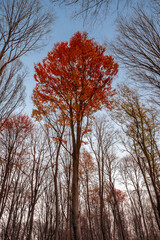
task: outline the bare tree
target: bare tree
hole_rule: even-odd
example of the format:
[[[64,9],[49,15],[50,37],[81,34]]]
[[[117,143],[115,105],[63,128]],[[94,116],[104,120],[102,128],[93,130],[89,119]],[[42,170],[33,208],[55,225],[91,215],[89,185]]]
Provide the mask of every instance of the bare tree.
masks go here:
[[[27,147],[26,141],[33,127],[33,125],[30,119],[25,115],[17,115],[19,116],[14,116],[8,119],[7,119],[0,132],[0,155],[1,153],[0,159],[1,165],[0,169],[1,173],[0,182],[1,187],[0,194],[0,218],[1,218],[6,206],[6,202],[8,198],[10,192],[13,186],[13,183],[15,178],[15,174],[17,174],[16,167],[21,168],[22,163]]]
[[[17,61],[12,62],[10,66],[6,66],[2,73],[1,72],[0,81],[0,129],[4,123],[4,120],[8,118],[13,111],[19,106],[20,107],[24,102],[25,86],[24,88],[23,82],[25,75],[25,71],[23,74],[22,69],[22,64],[19,60],[15,60]]]
[[[159,18],[160,6],[159,1],[155,0],[156,1],[152,1],[152,8],[150,5],[150,11],[145,10],[139,6],[133,11],[133,15],[128,19],[120,18],[118,25],[118,34],[116,42],[112,45],[112,49],[119,60],[119,62],[123,64],[128,71],[129,74],[135,82],[135,83],[140,85],[143,89],[145,87],[155,92],[158,97],[160,96],[160,91],[159,93],[160,85],[160,25]]]
[[[130,216],[132,224],[133,230],[139,239],[149,239],[149,236],[147,224],[145,213],[145,205],[143,201],[144,196],[148,195],[144,193],[146,193],[146,189],[143,181],[143,177],[141,173],[141,171],[133,157],[129,155],[121,159],[120,166],[120,174],[122,177],[124,186],[125,186],[128,197],[130,202],[130,206],[131,212]]]
[[[48,129],[47,134],[48,144],[49,148],[50,156],[52,167],[52,174],[54,179],[55,195],[55,199],[56,219],[55,236],[55,240],[58,240],[59,228],[59,221],[60,223],[59,216],[60,218],[59,209],[59,197],[58,182],[59,162],[61,146],[62,146],[62,139],[65,129],[65,123],[62,125],[58,124],[58,121],[55,120],[53,126],[53,121],[49,121],[50,127],[53,129]],[[55,142],[50,140],[54,139],[55,141]],[[55,148],[53,151],[53,147]],[[53,136],[55,135],[56,137]]]
[[[22,64],[19,58],[26,53],[36,49],[41,46],[39,41],[49,32],[50,25],[53,19],[50,12],[44,11],[39,1],[40,0],[0,0],[0,121],[2,122],[3,119],[8,117],[14,111],[16,107],[22,104],[24,100],[24,91],[23,80],[25,75],[22,71]]]
[[[129,88],[125,86],[121,90],[120,95],[115,102],[115,115],[116,119],[122,126],[125,133],[127,137],[127,142],[126,146],[132,154],[140,169],[145,183],[154,213],[157,224],[160,230],[160,191],[159,166],[159,159],[160,153],[158,141],[159,141],[159,115],[157,111],[153,107],[146,107],[140,100],[140,98],[136,92],[129,90]]]
[[[118,239],[127,239],[128,237],[127,225],[123,218],[123,212],[119,204],[124,200],[124,194],[119,190],[115,189],[116,180],[117,176],[116,175],[118,162],[115,153],[114,154],[115,148],[115,144],[117,141],[116,136],[116,132],[111,124],[103,115],[100,119],[100,117],[95,120],[93,125],[94,131],[88,136],[88,140],[96,162],[97,166],[98,185],[99,201],[99,218],[100,223],[99,225],[101,233],[98,239],[115,239],[117,234]],[[108,212],[106,207],[107,203],[112,212],[114,221],[113,225],[115,226],[112,232],[111,224],[112,220],[109,220],[111,213]]]
[[[46,186],[43,184],[45,181],[47,171],[49,167],[50,156],[48,156],[48,152],[47,139],[44,135],[41,129],[38,128],[34,130],[34,134],[32,134],[31,143],[30,165],[30,170],[29,174],[30,178],[29,201],[28,213],[27,220],[28,225],[27,227],[26,240],[30,240],[33,239],[32,237],[34,229],[34,219],[35,215],[36,205]]]
[[[92,189],[93,187],[93,180],[95,180],[95,173],[96,173],[95,169],[95,165],[92,157],[90,153],[85,149],[83,149],[83,150],[81,153],[80,168],[79,173],[80,171],[81,187],[81,192],[83,192],[83,196],[85,203],[85,205],[84,203],[86,209],[85,212],[85,216],[87,217],[88,227],[88,234],[86,237],[87,239],[91,239],[91,240],[95,239],[93,225],[93,218],[91,208],[91,198],[90,194],[91,190],[91,184],[90,184],[92,181]]]
[[[38,0],[0,0],[0,59],[0,75],[2,74],[3,70],[7,65],[23,55],[28,52],[36,49],[41,46],[38,45],[39,41],[42,37],[48,33],[50,24],[52,20],[51,14],[48,12],[43,12],[42,6]]]

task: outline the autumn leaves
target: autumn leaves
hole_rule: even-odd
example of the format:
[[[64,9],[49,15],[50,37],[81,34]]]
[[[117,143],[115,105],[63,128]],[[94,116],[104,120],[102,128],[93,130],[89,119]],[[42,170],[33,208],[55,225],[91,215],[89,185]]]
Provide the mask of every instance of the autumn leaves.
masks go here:
[[[41,108],[47,113],[59,109],[65,118],[70,118],[70,108],[72,111],[73,119],[77,119],[78,115],[82,118],[99,110],[105,105],[110,108],[110,101],[115,92],[111,88],[111,84],[113,77],[117,74],[118,68],[118,64],[114,62],[112,56],[105,56],[105,48],[91,39],[89,39],[86,33],[77,32],[71,39],[69,43],[63,42],[54,46],[54,48],[43,61],[43,63],[35,65],[35,79],[37,83],[33,93],[33,100],[36,107],[37,107],[36,115],[43,115]]]

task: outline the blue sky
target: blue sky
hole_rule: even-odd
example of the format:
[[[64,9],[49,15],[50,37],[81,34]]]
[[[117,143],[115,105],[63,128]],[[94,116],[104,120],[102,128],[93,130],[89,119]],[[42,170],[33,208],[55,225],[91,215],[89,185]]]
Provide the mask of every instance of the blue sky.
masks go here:
[[[41,62],[43,58],[47,56],[48,51],[49,51],[53,48],[54,44],[58,42],[67,41],[72,37],[75,32],[80,31],[84,31],[88,32],[90,38],[94,38],[98,43],[102,44],[106,41],[112,41],[115,37],[115,29],[116,29],[115,25],[116,13],[111,12],[106,19],[102,18],[97,21],[94,25],[90,24],[92,20],[88,24],[84,22],[81,17],[77,18],[76,19],[72,17],[74,13],[75,9],[73,8],[59,7],[53,8],[53,14],[56,13],[56,18],[54,24],[53,22],[52,30],[46,37],[46,46],[43,48],[28,54],[22,58],[22,60],[28,72],[28,74],[25,80],[26,92],[26,106],[24,110],[26,113],[31,114],[32,112],[33,106],[31,98],[32,92],[35,85],[35,81],[33,76],[34,74],[34,64]],[[46,4],[52,4],[47,0],[46,0]],[[116,80],[117,83],[120,80]]]

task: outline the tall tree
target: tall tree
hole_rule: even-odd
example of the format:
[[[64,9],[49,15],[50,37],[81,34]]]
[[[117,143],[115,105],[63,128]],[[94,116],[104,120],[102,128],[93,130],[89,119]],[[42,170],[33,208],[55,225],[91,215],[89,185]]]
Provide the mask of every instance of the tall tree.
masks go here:
[[[16,107],[23,103],[24,93],[24,88],[23,83],[24,75],[21,70],[22,70],[22,64],[19,58],[26,53],[36,49],[40,46],[40,41],[48,32],[53,18],[50,12],[45,12],[40,4],[39,0],[0,0],[0,120],[2,123],[2,119],[7,118],[14,111]]]
[[[6,201],[7,201],[10,190],[12,188],[12,184],[15,180],[17,171],[15,171],[16,168],[20,170],[24,160],[25,156],[26,158],[26,153],[28,137],[33,129],[33,125],[31,121],[28,116],[24,115],[17,115],[19,116],[14,116],[7,119],[3,125],[0,132],[0,155],[1,153],[0,159],[1,165],[0,169],[1,173],[0,182],[1,186],[0,195],[0,218],[1,218],[6,206]]]
[[[144,102],[141,102],[138,93],[129,89],[125,84],[121,89],[117,98],[115,102],[115,116],[117,121],[122,124],[123,130],[126,134],[127,138],[127,147],[134,157],[141,171],[150,199],[158,226],[160,230],[160,193],[159,164],[159,160],[160,152],[158,143],[159,139],[159,118],[158,111],[155,110],[153,106],[149,107],[145,106]]]
[[[53,49],[43,61],[43,63],[38,63],[35,67],[35,74],[34,76],[37,83],[33,93],[33,101],[37,109],[33,110],[33,116],[37,117],[45,115],[50,115],[54,112],[57,112],[60,122],[65,118],[71,130],[72,142],[73,175],[72,182],[72,221],[74,233],[74,239],[78,240],[81,239],[80,221],[80,217],[78,203],[79,189],[78,191],[79,174],[79,168],[80,150],[82,143],[83,136],[87,133],[89,127],[89,123],[92,116],[96,111],[101,110],[103,106],[111,108],[111,97],[116,93],[111,87],[112,81],[118,70],[118,64],[114,62],[112,56],[105,56],[105,47],[96,43],[93,39],[89,39],[87,33],[82,33],[78,32],[71,38],[70,42],[64,42],[56,44]]]
[[[160,93],[160,67],[159,63],[160,59],[160,44],[159,46],[160,38],[160,23],[159,18],[160,6],[159,1],[155,0],[156,1],[152,1],[152,8],[150,5],[150,11],[139,6],[135,8],[132,15],[128,19],[121,18],[118,23],[118,32],[117,39],[113,45],[112,44],[112,49],[115,53],[116,57],[119,61],[128,71],[129,76],[133,79],[135,83],[142,87],[143,89],[150,90],[150,93],[156,95],[159,99]]]
[[[0,0],[0,48],[0,75],[2,74],[3,70],[7,65],[26,53],[39,47],[39,41],[49,30],[49,26],[52,20],[51,13],[47,12],[43,12],[41,4],[38,0]]]
[[[6,121],[11,114],[18,106],[20,107],[24,102],[24,98],[25,88],[23,84],[23,83],[26,73],[22,71],[23,64],[20,60],[16,60],[9,65],[11,66],[6,66],[2,73],[1,72],[0,81],[0,128],[2,127],[4,123],[4,118]]]

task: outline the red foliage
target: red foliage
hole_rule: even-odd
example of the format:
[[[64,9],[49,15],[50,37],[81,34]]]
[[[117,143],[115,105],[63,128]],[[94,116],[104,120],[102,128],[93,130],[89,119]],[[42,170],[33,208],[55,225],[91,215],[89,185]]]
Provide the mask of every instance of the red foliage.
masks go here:
[[[81,168],[83,168],[85,170],[89,171],[93,171],[94,169],[94,163],[91,155],[87,150],[83,149],[83,151],[81,153],[81,159],[80,164]]]
[[[1,155],[4,160],[3,163],[7,163],[9,168],[11,168],[14,166],[17,168],[21,169],[23,165],[23,160],[25,163],[25,157],[28,152],[28,146],[27,142],[25,142],[27,139],[29,134],[32,133],[33,127],[34,126],[30,118],[26,115],[16,115],[6,119],[5,118],[1,128],[0,129],[0,140],[2,149],[3,149],[7,150],[8,154],[8,155],[7,159],[5,155],[3,155],[3,150]],[[0,151],[1,153],[1,148]]]
[[[16,116],[12,116],[9,118],[4,120],[4,124],[2,125],[1,132],[5,130],[12,131],[19,133],[24,134],[31,132],[33,129],[33,124],[30,118],[26,115],[14,115]]]
[[[107,199],[109,203],[110,202],[115,201],[114,199],[114,195],[115,196],[117,203],[123,202],[125,200],[126,194],[120,190],[115,188],[114,189],[114,194],[113,191],[110,191],[110,192]]]
[[[118,64],[114,62],[112,56],[106,56],[105,54],[106,48],[98,44],[92,39],[88,39],[87,33],[82,33],[78,32],[71,38],[70,42],[57,43],[53,49],[43,61],[43,63],[38,63],[35,67],[35,73],[34,77],[37,83],[33,93],[33,101],[37,108],[37,109],[33,111],[33,115],[39,120],[39,116],[49,114],[54,111],[60,110],[59,116],[69,120],[71,119],[75,121],[81,121],[84,116],[90,115],[94,112],[101,109],[104,105],[109,108],[111,108],[111,98],[115,93],[115,91],[111,89],[111,84],[113,77],[117,74],[118,68]]]

